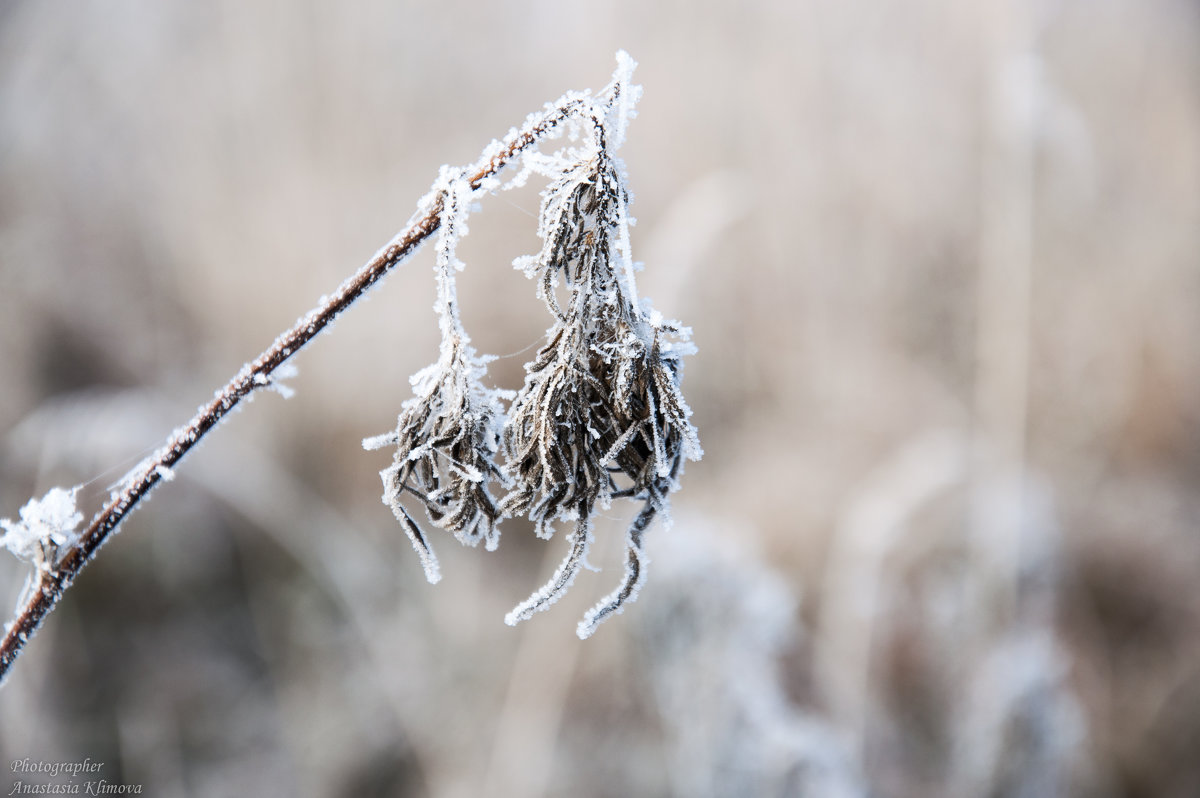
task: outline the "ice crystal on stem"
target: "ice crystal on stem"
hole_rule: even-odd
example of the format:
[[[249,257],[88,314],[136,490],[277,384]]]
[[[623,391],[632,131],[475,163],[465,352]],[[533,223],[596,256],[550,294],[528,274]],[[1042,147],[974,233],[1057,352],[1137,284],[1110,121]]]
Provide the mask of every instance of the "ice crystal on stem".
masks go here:
[[[83,516],[76,508],[75,497],[79,488],[66,489],[54,486],[40,499],[31,499],[19,510],[20,520],[15,522],[8,519],[0,519],[0,526],[3,530],[0,541],[9,551],[20,559],[33,563],[39,567],[51,567],[59,550],[72,545],[77,538],[76,527],[83,521]]]

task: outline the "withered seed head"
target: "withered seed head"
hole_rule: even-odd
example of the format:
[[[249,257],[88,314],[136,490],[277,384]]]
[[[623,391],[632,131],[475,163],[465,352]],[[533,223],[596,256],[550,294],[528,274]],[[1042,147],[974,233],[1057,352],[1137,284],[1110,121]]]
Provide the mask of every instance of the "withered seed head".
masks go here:
[[[385,497],[421,555],[431,582],[438,578],[436,557],[403,503],[407,498],[424,507],[430,521],[471,545],[482,539],[494,549],[500,519],[524,514],[534,522],[538,536],[551,537],[556,521],[575,521],[570,551],[549,582],[505,618],[511,625],[552,604],[569,587],[586,558],[592,535],[594,513],[618,497],[641,501],[644,505],[627,532],[625,577],[619,587],[585,616],[578,629],[581,638],[635,597],[644,575],[642,536],[655,517],[666,512],[685,458],[696,460],[703,454],[679,386],[683,355],[691,352],[688,329],[663,319],[638,300],[628,242],[629,198],[623,166],[615,154],[640,89],[629,84],[633,63],[624,55],[613,84],[594,98],[570,96],[575,112],[567,120],[581,142],[550,155],[530,154],[516,184],[532,171],[548,178],[539,217],[540,252],[514,263],[533,279],[553,319],[544,344],[526,367],[526,380],[505,416],[502,393],[482,386],[484,362],[474,355],[458,316],[454,287],[457,239],[465,233],[469,204],[484,188],[471,186],[460,171],[445,169],[426,201],[440,210],[437,269],[443,342],[441,359],[413,379],[417,395],[406,403],[395,432],[372,443],[397,445],[394,464],[383,472]],[[493,480],[508,490],[498,502],[487,490]],[[556,294],[560,281],[565,288],[563,304]]]

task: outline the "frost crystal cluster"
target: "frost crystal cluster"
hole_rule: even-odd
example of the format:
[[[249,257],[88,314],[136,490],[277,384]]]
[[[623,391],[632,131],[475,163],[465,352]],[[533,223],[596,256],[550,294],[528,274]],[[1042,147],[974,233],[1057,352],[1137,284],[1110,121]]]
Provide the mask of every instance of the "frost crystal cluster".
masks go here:
[[[512,625],[549,606],[568,589],[587,558],[595,514],[621,497],[642,503],[625,536],[625,575],[616,589],[588,612],[577,628],[582,639],[634,597],[644,578],[643,534],[656,517],[667,514],[669,494],[677,488],[684,459],[699,460],[702,451],[680,388],[683,356],[692,352],[688,329],[666,320],[637,295],[629,241],[629,194],[623,162],[615,156],[641,90],[630,83],[635,62],[622,52],[613,82],[599,94],[569,93],[551,108],[570,109],[542,137],[568,139],[552,154],[529,150],[522,155],[522,170],[506,184],[494,179],[472,182],[468,170],[444,168],[421,208],[435,211],[439,221],[435,263],[442,344],[439,360],[413,377],[414,396],[404,404],[395,432],[363,442],[368,449],[396,445],[394,463],[383,471],[384,499],[412,540],[431,583],[441,578],[436,557],[409,507],[421,505],[431,524],[454,533],[460,542],[496,548],[500,519],[526,515],[540,537],[551,538],[556,521],[574,522],[568,554],[548,583],[505,617]],[[542,250],[513,263],[534,281],[552,319],[544,343],[526,368],[525,384],[515,395],[483,386],[487,360],[476,354],[459,318],[454,275],[464,267],[455,254],[474,201],[486,193],[522,184],[534,173],[546,179],[538,221]]]
[[[40,499],[30,499],[20,510],[20,520],[15,522],[8,519],[0,519],[0,543],[17,557],[40,567],[48,567],[54,560],[58,550],[72,545],[76,538],[76,527],[82,522],[82,514],[77,511],[75,499],[78,488],[68,489],[56,487],[51,489]]]

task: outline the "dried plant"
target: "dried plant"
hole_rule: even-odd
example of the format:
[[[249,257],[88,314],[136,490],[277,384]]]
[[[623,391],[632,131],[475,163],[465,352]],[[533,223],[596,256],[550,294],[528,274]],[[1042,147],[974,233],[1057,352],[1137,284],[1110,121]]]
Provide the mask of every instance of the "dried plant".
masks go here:
[[[595,97],[579,96],[579,112],[567,120],[568,145],[551,154],[529,151],[523,157],[524,168],[508,185],[520,185],[536,172],[550,180],[542,195],[539,226],[541,252],[514,262],[535,284],[553,319],[545,343],[526,367],[527,377],[505,420],[500,406],[505,394],[481,385],[486,362],[473,353],[458,315],[453,273],[462,267],[455,254],[458,237],[465,234],[470,200],[494,186],[472,187],[454,170],[445,170],[425,201],[441,215],[437,264],[442,341],[441,358],[413,380],[417,395],[405,405],[394,434],[365,440],[367,448],[396,444],[394,464],[383,472],[384,498],[412,540],[433,583],[441,577],[428,542],[402,501],[409,496],[424,507],[431,521],[466,543],[497,544],[496,523],[503,517],[527,515],[540,537],[550,538],[554,521],[575,521],[569,552],[548,583],[505,617],[511,625],[550,605],[571,585],[588,552],[595,512],[622,496],[644,503],[625,536],[625,574],[620,585],[587,614],[577,629],[581,638],[634,597],[643,577],[642,535],[656,516],[665,513],[684,458],[699,459],[702,450],[678,385],[689,332],[638,301],[629,241],[629,196],[623,164],[615,155],[641,89],[628,83],[634,63],[623,54],[615,81]],[[508,489],[498,504],[486,488],[492,480]],[[501,419],[504,466],[497,465]],[[561,280],[567,301],[560,304],[557,294]]]
[[[420,556],[429,582],[436,583],[441,578],[437,560],[420,527],[400,501],[407,495],[419,501],[432,523],[453,532],[461,542],[475,546],[482,538],[490,551],[498,544],[497,523],[502,513],[486,487],[490,479],[505,480],[495,460],[503,409],[500,403],[501,392],[484,388],[479,380],[487,369],[485,360],[476,356],[459,318],[455,287],[455,271],[463,266],[456,256],[457,239],[465,234],[472,188],[463,173],[443,168],[442,178],[429,197],[441,219],[437,243],[438,310],[442,336],[441,358],[411,378],[417,395],[406,403],[393,433],[364,441],[366,448],[397,447],[394,464],[381,473],[385,487],[384,502],[390,506]]]
[[[663,318],[637,297],[629,244],[628,192],[623,164],[615,155],[641,89],[629,83],[635,63],[620,52],[614,80],[602,92],[569,92],[486,149],[477,164],[459,169],[444,168],[407,226],[357,272],[237,374],[154,454],[127,474],[84,530],[75,531],[84,516],[75,508],[76,489],[57,488],[22,508],[20,521],[3,521],[0,544],[34,567],[0,647],[0,680],[80,571],[132,511],[159,483],[172,479],[177,463],[243,399],[266,387],[290,394],[280,380],[288,374],[290,358],[435,232],[441,350],[438,361],[413,377],[414,397],[404,404],[394,432],[364,441],[366,448],[397,447],[393,463],[383,471],[384,499],[414,544],[431,583],[441,578],[436,557],[406,501],[421,506],[432,524],[453,533],[461,543],[496,548],[500,519],[524,513],[534,521],[539,536],[550,537],[554,521],[575,520],[570,553],[549,583],[506,617],[512,624],[551,604],[570,585],[588,550],[594,514],[620,496],[643,502],[627,533],[625,575],[619,587],[590,611],[578,627],[581,638],[634,597],[643,577],[642,536],[654,518],[664,514],[685,458],[698,459],[702,452],[679,388],[682,356],[689,352],[688,330]],[[454,276],[463,265],[455,253],[474,203],[484,195],[525,183],[532,173],[548,177],[540,216],[541,253],[517,262],[532,277],[554,318],[545,344],[527,367],[525,386],[516,394],[483,386],[487,359],[476,354],[459,318]],[[567,143],[552,153],[539,153],[538,144],[567,135]],[[523,168],[505,184],[496,175],[519,159]],[[561,307],[555,293],[561,278],[569,300]],[[493,482],[506,492],[498,501],[488,489]]]

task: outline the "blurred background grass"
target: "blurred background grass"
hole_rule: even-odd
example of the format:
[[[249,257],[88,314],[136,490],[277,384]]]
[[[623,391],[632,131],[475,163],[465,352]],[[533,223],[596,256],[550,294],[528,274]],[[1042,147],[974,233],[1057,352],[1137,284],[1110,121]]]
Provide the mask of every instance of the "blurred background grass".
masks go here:
[[[388,240],[445,163],[469,163],[487,142],[566,90],[604,85],[619,47],[632,52],[646,93],[624,152],[635,194],[634,256],[647,264],[640,291],[696,331],[684,385],[707,453],[684,477],[673,528],[652,531],[650,579],[638,602],[582,646],[572,633],[580,613],[617,580],[620,512],[600,534],[599,575],[585,574],[562,605],[513,631],[500,618],[544,580],[564,548],[509,520],[498,553],[459,549],[437,536],[446,579],[432,588],[379,496],[384,454],[361,452],[359,439],[391,428],[413,373],[437,351],[428,253],[403,268],[298,359],[297,398],[262,397],[231,419],[136,516],[69,593],[0,693],[0,760],[103,760],[106,774],[158,795],[562,795],[1193,796],[1200,790],[1200,6],[1193,2],[932,2],[560,3],[80,2],[67,5],[8,0],[0,19],[0,516],[52,485],[87,482],[91,502],[235,371]],[[465,322],[480,350],[507,355],[530,347],[548,324],[511,257],[535,249],[536,190],[489,199],[463,247]],[[522,354],[493,365],[499,383],[520,384]],[[22,573],[5,563],[4,601],[16,600]]]

